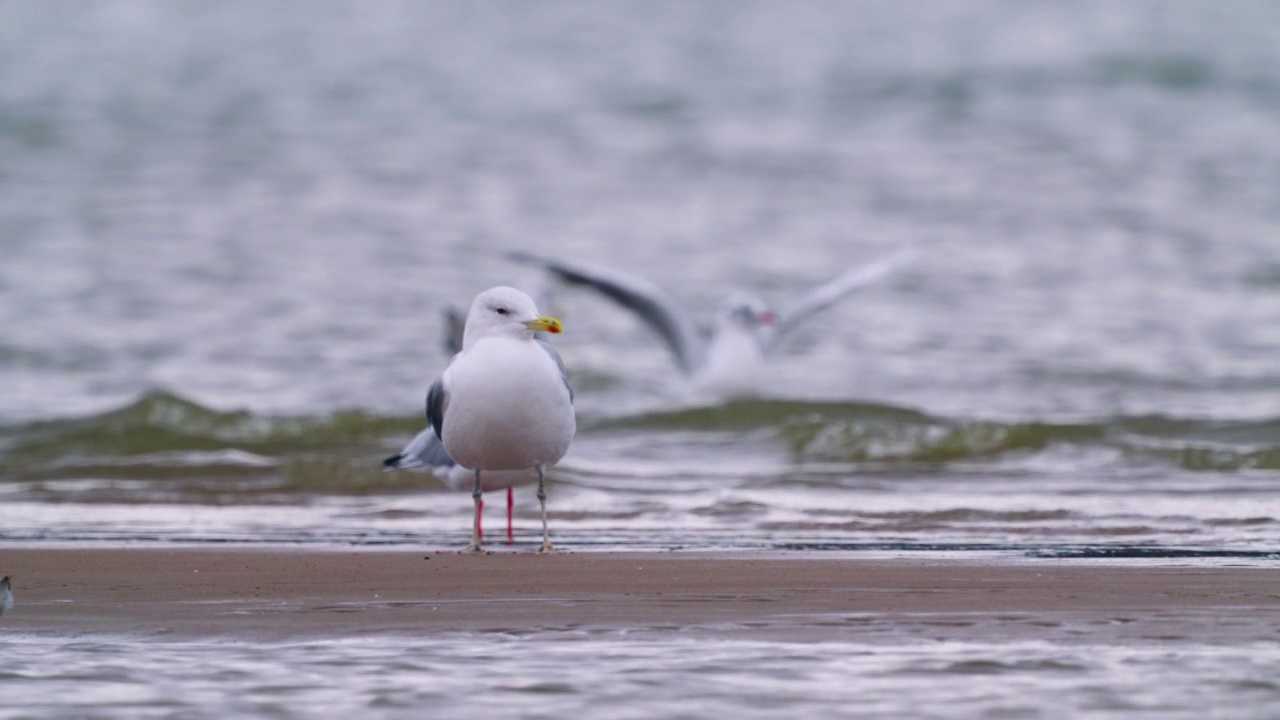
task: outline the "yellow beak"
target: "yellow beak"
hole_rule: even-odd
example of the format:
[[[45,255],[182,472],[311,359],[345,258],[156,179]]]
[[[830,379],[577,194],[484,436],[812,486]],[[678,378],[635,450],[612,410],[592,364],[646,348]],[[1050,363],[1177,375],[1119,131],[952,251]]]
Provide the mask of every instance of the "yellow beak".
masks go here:
[[[563,330],[562,324],[556,318],[545,316],[541,316],[534,320],[530,321],[524,323],[528,328],[536,332],[548,332],[554,334],[560,334]]]

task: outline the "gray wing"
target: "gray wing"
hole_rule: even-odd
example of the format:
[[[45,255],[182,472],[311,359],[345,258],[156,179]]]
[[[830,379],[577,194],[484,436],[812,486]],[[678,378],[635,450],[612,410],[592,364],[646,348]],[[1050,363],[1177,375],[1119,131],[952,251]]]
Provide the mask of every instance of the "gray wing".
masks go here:
[[[818,287],[779,310],[772,331],[762,338],[762,345],[767,350],[777,345],[781,338],[792,331],[805,320],[859,290],[886,276],[912,260],[916,254],[913,248],[898,252],[875,262],[852,269],[838,277]]]
[[[571,404],[574,399],[574,392],[568,381],[567,371],[562,359],[558,352],[551,346],[547,343],[539,339],[534,339],[538,344],[555,362],[560,371],[561,377],[565,387],[569,394]]]
[[[567,283],[590,287],[622,306],[634,312],[654,329],[668,345],[682,371],[689,374],[698,366],[700,350],[700,339],[695,326],[670,298],[661,290],[645,280],[609,269],[569,263],[520,252],[514,252],[509,255],[515,261],[540,266]]]
[[[442,431],[447,403],[447,391],[445,387],[443,376],[434,381],[429,390],[426,401],[426,417],[437,438],[442,438]]]
[[[416,435],[404,448],[400,453],[383,461],[383,467],[387,470],[397,469],[410,470],[424,469],[430,471],[440,468],[452,467],[457,464],[446,451],[440,438],[432,427],[428,427]]]

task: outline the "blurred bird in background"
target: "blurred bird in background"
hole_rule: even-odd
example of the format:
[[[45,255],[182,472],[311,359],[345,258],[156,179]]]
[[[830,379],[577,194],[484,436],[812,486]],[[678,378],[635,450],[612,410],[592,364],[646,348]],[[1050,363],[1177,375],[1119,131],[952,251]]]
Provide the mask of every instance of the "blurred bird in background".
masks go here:
[[[639,317],[664,340],[685,380],[696,393],[726,398],[759,395],[759,374],[768,356],[778,351],[783,339],[815,315],[900,268],[915,258],[915,249],[905,249],[866,265],[856,267],[774,309],[753,293],[732,293],[722,302],[710,328],[703,330],[666,292],[649,281],[611,268],[550,258],[523,252],[509,254],[514,261],[541,267],[565,283],[591,288]]]

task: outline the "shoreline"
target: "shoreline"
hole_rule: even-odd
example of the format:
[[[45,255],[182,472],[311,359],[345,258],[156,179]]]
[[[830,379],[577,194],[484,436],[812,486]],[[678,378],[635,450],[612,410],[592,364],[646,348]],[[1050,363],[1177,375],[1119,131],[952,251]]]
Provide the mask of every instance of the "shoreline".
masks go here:
[[[161,639],[225,639],[269,641],[385,635],[429,636],[453,633],[538,633],[615,634],[633,638],[702,637],[792,641],[898,642],[928,640],[1045,640],[1069,642],[1169,641],[1236,644],[1280,639],[1280,567],[1215,567],[1175,564],[1026,560],[849,558],[810,553],[681,552],[499,552],[477,555],[427,551],[203,548],[56,548],[0,547],[0,574],[12,575],[16,606],[0,620],[0,632],[52,636],[146,635]]]

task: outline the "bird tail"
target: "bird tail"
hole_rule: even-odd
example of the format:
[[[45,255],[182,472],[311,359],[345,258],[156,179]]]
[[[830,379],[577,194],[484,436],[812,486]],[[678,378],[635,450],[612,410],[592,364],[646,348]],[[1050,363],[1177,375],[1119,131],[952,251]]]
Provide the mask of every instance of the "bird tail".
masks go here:
[[[438,468],[449,468],[456,464],[444,448],[442,443],[432,428],[428,427],[416,436],[397,454],[386,459],[382,463],[384,470],[426,470],[434,472]]]
[[[399,453],[395,455],[387,458],[382,463],[383,469],[386,471],[401,469],[414,469],[422,466],[422,463],[418,462],[402,453]]]

